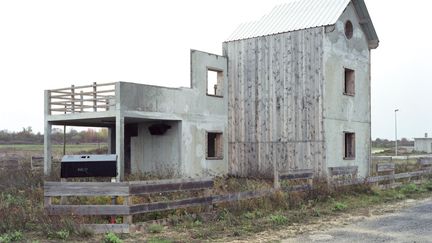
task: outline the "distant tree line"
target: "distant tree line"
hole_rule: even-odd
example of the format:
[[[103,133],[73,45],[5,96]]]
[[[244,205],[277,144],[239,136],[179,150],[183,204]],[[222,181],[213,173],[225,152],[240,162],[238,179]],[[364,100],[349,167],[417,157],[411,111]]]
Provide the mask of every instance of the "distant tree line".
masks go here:
[[[372,141],[372,147],[383,148],[390,148],[395,146],[395,142],[394,140],[382,139],[378,138]],[[406,139],[407,138],[403,138],[399,140],[398,141],[398,146],[414,146],[414,141]]]
[[[40,132],[36,133],[33,132],[32,127],[27,127],[18,132],[13,132],[6,130],[0,130],[0,144],[42,144],[44,141],[44,136]],[[68,144],[92,143],[105,142],[107,141],[108,133],[108,129],[100,129],[98,130],[89,128],[88,130],[78,131],[74,129],[70,129],[66,134],[66,140]],[[53,127],[51,141],[56,144],[63,144],[64,134],[63,129]]]

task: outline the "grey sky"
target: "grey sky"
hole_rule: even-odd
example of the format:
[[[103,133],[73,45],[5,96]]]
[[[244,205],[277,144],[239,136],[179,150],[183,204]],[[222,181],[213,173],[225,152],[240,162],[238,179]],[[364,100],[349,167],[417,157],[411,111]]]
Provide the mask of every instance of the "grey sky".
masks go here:
[[[162,1],[122,0],[77,0],[73,1],[51,0],[17,0],[13,1],[0,1],[0,80],[1,84],[0,105],[1,110],[0,129],[19,130],[23,127],[32,126],[34,130],[42,132],[43,120],[43,90],[99,82],[125,81],[170,86],[189,86],[189,49],[196,49],[221,54],[221,44],[241,22],[256,20],[269,11],[277,4],[288,1],[280,0],[252,1],[248,0],[194,0],[182,1],[168,0]],[[424,132],[432,133],[432,109],[428,108],[432,101],[432,83],[430,78],[432,49],[432,35],[430,31],[432,0],[365,0],[381,42],[380,47],[372,52],[372,137],[394,138],[394,109],[398,107],[399,136],[408,138],[423,136]]]

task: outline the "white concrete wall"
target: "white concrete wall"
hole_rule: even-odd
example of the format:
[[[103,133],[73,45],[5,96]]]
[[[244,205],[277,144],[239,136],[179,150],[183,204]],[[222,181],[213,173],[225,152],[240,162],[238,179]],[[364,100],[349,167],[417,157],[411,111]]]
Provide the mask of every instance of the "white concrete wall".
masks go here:
[[[359,24],[359,20],[351,2],[337,22],[333,31],[330,31],[330,27],[326,27],[326,34],[324,38],[324,75],[325,79],[324,92],[324,123],[327,167],[340,166],[359,166],[359,176],[367,176],[369,171],[370,158],[371,120],[370,105],[371,107],[370,84],[370,52],[367,39]],[[344,160],[344,132],[355,132],[356,152],[355,160]],[[355,70],[355,96],[350,96],[344,95],[344,68]],[[354,33],[352,38],[348,40],[345,36],[344,26],[347,20],[351,21],[354,27]]]
[[[226,89],[223,90],[223,97],[210,96],[206,94],[207,82],[207,69],[214,69],[222,71],[226,84],[227,59],[224,57],[193,50],[191,54],[191,88],[168,88],[122,82],[120,86],[121,109],[126,121],[130,120],[139,123],[139,136],[132,139],[131,149],[132,155],[132,172],[145,172],[158,173],[163,176],[172,174],[177,177],[197,177],[201,176],[226,174],[228,169],[227,161],[228,155],[227,128],[227,112]],[[206,160],[206,133],[211,131],[223,132],[223,159],[217,160]],[[174,125],[166,134],[159,137],[149,135],[148,126],[157,121],[172,121],[167,124]]]
[[[415,138],[414,149],[416,151],[430,153],[432,153],[432,138]]]
[[[138,137],[132,137],[131,144],[131,167],[133,172],[157,174],[164,177],[170,177],[177,174],[180,170],[181,166],[181,122],[177,121],[169,121],[163,123],[172,127],[163,135],[151,135],[148,129],[151,125],[160,122],[150,122],[140,123],[138,126]]]

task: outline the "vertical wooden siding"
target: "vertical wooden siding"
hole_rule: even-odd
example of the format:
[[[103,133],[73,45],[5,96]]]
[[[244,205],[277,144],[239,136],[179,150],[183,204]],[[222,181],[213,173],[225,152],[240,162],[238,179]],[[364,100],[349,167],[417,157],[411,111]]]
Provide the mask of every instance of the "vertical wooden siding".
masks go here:
[[[323,53],[323,31],[321,27],[305,30],[269,36],[224,43],[224,53],[228,58],[228,78],[229,112],[228,122],[229,140],[229,169],[231,174],[242,176],[250,176],[271,177],[273,173],[273,159],[279,164],[280,170],[313,168],[318,174],[324,166],[324,156],[323,107],[322,103],[323,79],[322,61]]]

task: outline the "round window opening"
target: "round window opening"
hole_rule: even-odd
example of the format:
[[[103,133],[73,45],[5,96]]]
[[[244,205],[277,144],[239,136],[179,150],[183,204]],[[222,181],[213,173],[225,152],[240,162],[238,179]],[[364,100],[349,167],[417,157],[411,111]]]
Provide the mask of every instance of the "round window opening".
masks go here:
[[[345,34],[348,39],[351,39],[353,35],[353,26],[351,22],[352,21],[347,21],[345,24]]]

